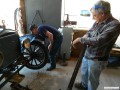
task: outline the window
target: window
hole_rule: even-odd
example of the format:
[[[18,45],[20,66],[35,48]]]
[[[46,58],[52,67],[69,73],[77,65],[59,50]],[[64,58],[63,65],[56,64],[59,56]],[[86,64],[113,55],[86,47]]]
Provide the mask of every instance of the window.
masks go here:
[[[62,6],[63,8],[62,7],[63,13],[63,20],[66,20],[66,15],[69,15],[69,20],[72,21],[77,21],[77,25],[74,26],[76,27],[85,27],[90,28],[94,22],[94,20],[92,20],[92,18],[89,11],[90,11],[90,9],[94,2],[98,0],[63,0]],[[120,18],[120,13],[118,12],[120,8],[119,1],[120,0],[114,0],[116,1],[112,0],[107,0],[105,1],[109,1],[111,5],[111,11],[113,16],[119,20]]]
[[[15,9],[20,7],[19,3],[20,5],[19,1],[21,0],[11,0],[13,1],[9,0],[1,0],[0,3],[0,25],[3,25],[2,21],[4,21],[5,25],[7,29],[13,29],[14,30],[15,29],[14,20],[14,13]]]

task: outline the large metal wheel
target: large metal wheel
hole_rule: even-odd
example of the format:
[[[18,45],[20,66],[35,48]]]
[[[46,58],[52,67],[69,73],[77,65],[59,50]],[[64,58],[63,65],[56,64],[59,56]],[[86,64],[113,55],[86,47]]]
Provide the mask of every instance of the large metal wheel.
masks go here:
[[[44,45],[42,44],[40,43],[42,42],[37,41],[33,41],[33,43],[32,41],[29,49],[25,49],[23,53],[24,58],[25,56],[26,61],[27,61],[25,66],[30,69],[37,70],[35,69],[39,69],[45,66],[47,62],[48,56],[47,50],[46,49]]]

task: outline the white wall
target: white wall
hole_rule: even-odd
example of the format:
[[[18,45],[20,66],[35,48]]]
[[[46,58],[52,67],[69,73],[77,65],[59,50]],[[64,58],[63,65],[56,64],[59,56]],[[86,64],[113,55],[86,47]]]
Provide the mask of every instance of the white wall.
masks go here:
[[[120,34],[119,37],[118,36],[117,40],[115,44],[120,47]]]

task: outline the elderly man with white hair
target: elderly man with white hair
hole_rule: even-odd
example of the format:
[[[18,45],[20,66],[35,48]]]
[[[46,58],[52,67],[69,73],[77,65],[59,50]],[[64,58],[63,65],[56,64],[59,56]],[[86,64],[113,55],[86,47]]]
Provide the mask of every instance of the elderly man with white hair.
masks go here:
[[[120,33],[120,25],[119,21],[114,18],[111,13],[111,10],[110,3],[106,1],[100,0],[96,2],[91,9],[91,11],[93,18],[95,21],[95,22],[89,31],[82,37],[76,38],[73,42],[73,47],[77,48],[74,46],[78,43],[81,43],[85,45],[86,45],[86,50],[84,56],[82,60],[81,71],[80,76],[81,74],[81,82],[77,83],[75,83],[75,87],[79,89],[80,90],[97,90],[99,83],[99,79],[101,72],[105,67],[107,64],[108,58],[111,50],[117,38]]]

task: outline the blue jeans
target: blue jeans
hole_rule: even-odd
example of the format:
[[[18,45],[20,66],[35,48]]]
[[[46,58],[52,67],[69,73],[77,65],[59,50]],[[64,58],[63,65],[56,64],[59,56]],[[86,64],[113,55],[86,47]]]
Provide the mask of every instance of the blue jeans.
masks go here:
[[[59,37],[55,38],[51,49],[49,53],[49,58],[51,66],[52,67],[56,67],[56,57],[57,53],[59,50],[61,46],[63,40],[63,36],[61,34]]]
[[[81,81],[83,85],[84,86],[88,88],[88,90],[97,90],[99,83],[99,79],[101,72],[105,67],[107,65],[107,61],[98,61],[97,59],[95,60],[87,59],[84,57],[83,57],[81,69]]]

